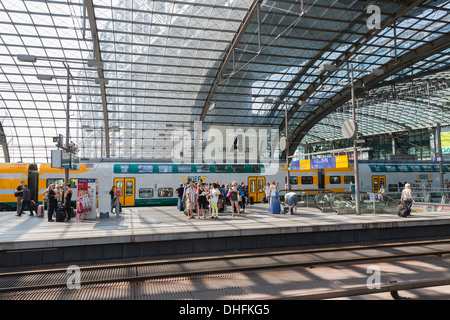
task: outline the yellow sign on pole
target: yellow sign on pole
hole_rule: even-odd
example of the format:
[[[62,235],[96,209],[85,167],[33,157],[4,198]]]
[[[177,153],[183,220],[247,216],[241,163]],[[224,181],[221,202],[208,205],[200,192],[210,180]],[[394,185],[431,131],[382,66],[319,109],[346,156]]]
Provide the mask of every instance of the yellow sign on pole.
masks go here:
[[[441,133],[441,146],[442,154],[450,154],[450,132],[443,132],[445,133]]]
[[[336,156],[335,158],[336,168],[347,168],[348,166],[348,156],[346,155],[342,155],[340,156]]]
[[[300,170],[310,170],[310,160],[300,160]]]

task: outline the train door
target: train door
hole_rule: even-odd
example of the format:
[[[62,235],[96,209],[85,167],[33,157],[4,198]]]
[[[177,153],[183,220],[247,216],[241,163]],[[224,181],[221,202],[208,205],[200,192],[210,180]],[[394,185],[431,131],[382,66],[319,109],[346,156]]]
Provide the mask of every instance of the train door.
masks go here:
[[[114,185],[116,186],[116,190],[120,191],[120,203],[124,206],[134,206],[135,202],[135,178],[114,178]]]
[[[382,186],[386,187],[386,176],[372,176],[372,192],[376,193],[377,192],[379,191],[381,185],[384,185]]]
[[[324,189],[325,187],[325,174],[324,169],[319,169],[317,170],[318,178],[318,188],[320,189]]]
[[[254,202],[261,202],[261,200],[265,197],[265,193],[264,189],[265,185],[265,177],[249,177],[248,180],[249,194],[249,198],[252,197]]]

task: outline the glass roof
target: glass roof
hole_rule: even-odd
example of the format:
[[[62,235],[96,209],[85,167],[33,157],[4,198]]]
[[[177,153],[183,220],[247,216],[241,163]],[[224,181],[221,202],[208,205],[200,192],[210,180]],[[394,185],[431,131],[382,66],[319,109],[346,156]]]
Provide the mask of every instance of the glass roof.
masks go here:
[[[212,125],[272,127],[284,132],[285,101],[289,114],[288,128],[293,149],[300,143],[340,138],[342,122],[349,118],[349,72],[345,70],[321,71],[320,66],[333,63],[340,69],[355,66],[355,80],[365,84],[359,91],[357,113],[361,134],[367,135],[432,125],[437,114],[442,115],[441,124],[449,124],[448,109],[450,1],[377,1],[381,14],[379,28],[370,29],[367,8],[371,1],[341,0],[272,1],[268,0],[58,0],[0,0],[0,118],[11,162],[47,163],[55,146],[52,138],[66,132],[67,91],[69,87],[70,139],[80,147],[79,157],[170,158],[174,143],[170,134],[175,128],[186,127],[189,131],[199,121],[205,129]],[[416,115],[403,120],[404,107],[413,108]],[[35,62],[19,61],[18,55],[36,55]],[[373,69],[383,69],[385,74],[376,76],[366,74]],[[101,68],[88,66],[90,60],[103,61]],[[407,94],[415,85],[419,86],[415,94]],[[275,102],[267,103],[264,98],[271,98]],[[0,162],[6,157],[0,153]]]

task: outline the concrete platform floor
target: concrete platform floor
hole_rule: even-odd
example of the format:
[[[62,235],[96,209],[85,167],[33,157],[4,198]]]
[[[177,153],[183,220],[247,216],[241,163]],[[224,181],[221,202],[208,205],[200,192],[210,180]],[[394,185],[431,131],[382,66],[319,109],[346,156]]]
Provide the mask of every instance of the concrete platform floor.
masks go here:
[[[101,219],[89,220],[79,223],[74,219],[65,223],[48,222],[47,218],[29,217],[27,211],[20,217],[15,216],[15,212],[0,212],[0,250],[22,250],[42,248],[137,242],[162,241],[174,240],[263,235],[289,233],[369,229],[420,226],[445,225],[450,224],[450,213],[430,213],[418,212],[407,218],[399,218],[395,212],[386,214],[338,215],[331,213],[324,213],[314,208],[298,208],[296,215],[272,214],[268,213],[268,205],[260,204],[247,206],[246,211],[239,217],[231,217],[231,212],[219,214],[219,219],[188,219],[183,212],[179,212],[175,207],[146,207],[124,208],[123,213],[118,216],[113,214],[109,219]]]

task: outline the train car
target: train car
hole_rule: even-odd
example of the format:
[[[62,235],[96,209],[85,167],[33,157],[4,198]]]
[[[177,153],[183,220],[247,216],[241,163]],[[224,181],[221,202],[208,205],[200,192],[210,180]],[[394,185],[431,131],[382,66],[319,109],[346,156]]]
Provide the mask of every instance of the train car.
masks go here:
[[[409,162],[393,161],[360,161],[359,164],[360,181],[361,191],[373,192],[377,192],[382,184],[387,192],[400,192],[405,182],[410,183],[413,190],[427,190],[440,188],[440,179],[439,166],[436,162],[414,161]],[[450,164],[443,164],[444,174],[444,179],[450,179]]]
[[[31,191],[35,193],[37,189],[38,170],[37,165],[33,164],[0,164],[0,210],[14,210],[17,206],[17,198],[14,194],[15,189],[21,184],[21,181],[25,181],[25,183]],[[34,199],[36,199],[35,194],[34,195]]]
[[[430,162],[423,162],[413,161],[409,162],[393,161],[375,161],[359,160],[359,184],[362,192],[378,192],[382,184],[387,192],[400,192],[405,182],[409,182],[414,190],[427,190],[440,188],[439,168],[438,164]],[[310,189],[320,189],[335,192],[339,192],[350,191],[350,182],[355,183],[354,172],[354,168],[350,165],[346,168],[296,170],[291,171],[290,178],[292,189],[299,191]],[[444,179],[450,180],[450,164],[444,164]]]
[[[345,168],[333,168],[323,169],[323,179],[324,181],[323,188],[330,191],[335,192],[344,192],[350,190],[350,182],[355,183],[354,170],[352,166]]]
[[[293,191],[316,190],[323,187],[321,187],[321,176],[318,169],[311,169],[307,170],[290,170],[290,184]],[[285,166],[283,169],[285,175]]]
[[[65,177],[65,173],[64,169],[52,168],[50,164],[41,164],[39,167],[38,179],[37,192],[35,199],[37,199],[39,203],[43,203],[43,194],[48,188],[49,184],[62,185]],[[73,191],[72,199],[72,203],[75,204],[77,197],[77,187],[79,178],[85,178],[97,175],[89,172],[91,171],[93,166],[91,168],[87,168],[86,164],[81,164],[79,170],[69,170],[69,179],[72,191]]]
[[[260,164],[178,164],[165,160],[101,159],[86,159],[86,163],[80,163],[80,170],[69,170],[69,177],[73,192],[72,201],[76,202],[78,179],[96,179],[97,183],[96,195],[108,197],[113,184],[120,193],[120,201],[123,206],[139,206],[176,205],[178,199],[175,191],[181,183],[186,183],[189,179],[195,182],[202,180],[206,183],[219,182],[219,184],[230,184],[234,181],[248,185],[249,193],[249,201],[254,202],[259,202],[265,197],[264,188],[266,183],[275,180],[278,185],[284,185],[284,171],[278,170],[273,174],[265,174],[264,165]],[[64,170],[53,168],[48,164],[42,164],[37,172],[37,165],[24,165],[6,164],[1,171],[1,183],[2,193],[1,204],[10,209],[16,206],[17,201],[14,195],[14,191],[23,179],[28,185],[31,177],[35,180],[34,185],[29,187],[33,192],[33,199],[43,204],[43,195],[50,184],[62,184],[65,176]]]
[[[143,206],[166,205],[176,205],[178,198],[174,190],[182,183],[186,183],[189,179],[195,183],[201,180],[205,183],[217,182],[221,185],[231,184],[234,181],[248,185],[249,191],[249,200],[253,202],[260,202],[265,195],[264,191],[264,187],[267,182],[274,180],[280,184],[283,182],[283,173],[280,172],[274,175],[265,175],[264,170],[264,166],[260,164],[177,164],[160,162],[152,163],[118,163],[108,164],[104,163],[98,166],[110,166],[111,176],[109,180],[102,177],[99,181],[99,190],[109,191],[113,184],[120,193],[120,200],[123,206]]]

